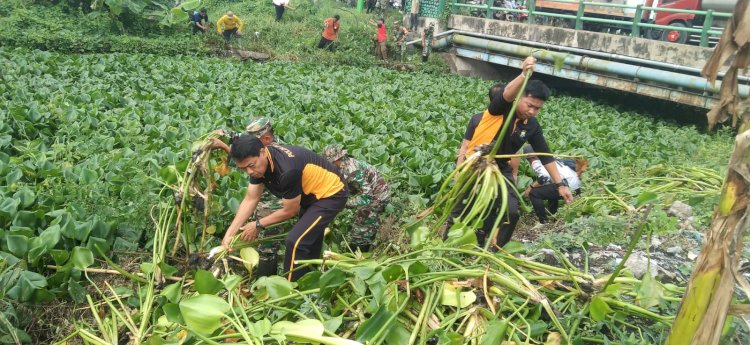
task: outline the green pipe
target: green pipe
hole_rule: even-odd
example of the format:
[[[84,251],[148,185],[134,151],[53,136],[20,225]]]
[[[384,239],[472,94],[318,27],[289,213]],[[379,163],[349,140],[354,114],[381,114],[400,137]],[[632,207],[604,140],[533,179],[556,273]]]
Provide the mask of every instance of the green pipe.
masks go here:
[[[565,65],[578,67],[584,70],[613,74],[624,77],[652,81],[685,88],[696,91],[719,93],[721,83],[717,82],[712,86],[705,78],[645,67],[610,61],[578,55],[560,53],[540,52],[535,48],[500,42],[482,38],[468,36],[460,34],[453,34],[452,43],[459,46],[479,49],[481,51],[467,51],[461,48],[457,49],[458,55],[472,57],[481,56],[483,60],[491,62],[494,55],[483,51],[506,54],[521,57],[533,55],[538,59],[554,63],[555,58],[564,57]],[[738,90],[741,98],[749,98],[750,88],[746,85],[739,85]]]
[[[361,13],[364,8],[364,0],[357,0],[357,5],[356,9],[358,13]]]

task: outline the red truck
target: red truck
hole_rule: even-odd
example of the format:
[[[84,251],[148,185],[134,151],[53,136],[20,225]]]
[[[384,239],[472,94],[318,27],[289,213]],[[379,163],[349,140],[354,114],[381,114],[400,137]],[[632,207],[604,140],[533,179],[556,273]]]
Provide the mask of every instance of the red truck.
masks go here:
[[[632,22],[636,14],[634,7],[638,6],[688,10],[697,10],[732,13],[737,0],[611,0],[597,1],[593,2],[601,2],[603,6],[587,5],[583,16],[607,19],[620,20]],[[677,13],[657,11],[643,11],[641,19],[642,22],[679,27],[687,27],[702,28],[705,20],[705,16],[686,13]],[[699,34],[683,32],[677,30],[641,29],[642,34],[646,37],[677,43],[699,42],[700,38]],[[576,15],[579,5],[572,3],[562,3],[551,0],[528,0],[535,1],[535,11],[547,12],[572,15]],[[598,23],[584,22],[584,29],[594,31],[613,32],[618,33],[630,31],[630,26]],[[556,19],[543,16],[539,19],[553,25],[572,28],[575,20],[565,19]],[[719,17],[714,17],[712,23],[713,29],[720,30],[725,26],[727,18]],[[620,4],[633,6],[633,8],[608,7],[609,4]],[[716,41],[719,37],[712,37],[712,41]]]

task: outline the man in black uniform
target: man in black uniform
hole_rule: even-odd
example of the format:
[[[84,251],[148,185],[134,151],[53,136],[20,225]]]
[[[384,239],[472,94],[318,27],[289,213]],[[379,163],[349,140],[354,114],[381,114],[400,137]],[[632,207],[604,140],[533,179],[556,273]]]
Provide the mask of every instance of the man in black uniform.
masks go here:
[[[326,159],[309,150],[294,146],[271,145],[265,146],[258,138],[247,134],[239,137],[232,142],[230,155],[238,169],[245,171],[249,176],[249,185],[245,196],[238,209],[235,217],[225,234],[221,244],[229,249],[232,238],[242,229],[241,239],[248,241],[254,240],[263,228],[289,219],[299,215],[299,220],[292,228],[285,242],[284,271],[290,281],[295,281],[310,270],[306,268],[294,269],[294,261],[299,260],[320,258],[325,228],[346,205],[348,192],[337,168]],[[282,200],[282,208],[264,217],[243,225],[254,212],[264,188],[268,188],[271,193]]]
[[[494,85],[490,90],[490,103],[487,110],[472,117],[467,127],[462,145],[458,155],[457,164],[463,162],[468,152],[481,145],[493,145],[498,138],[506,114],[512,109],[512,104],[524,81],[526,72],[533,69],[536,59],[530,56],[524,60],[521,74],[506,85]],[[539,80],[530,80],[516,108],[513,123],[501,141],[498,155],[515,154],[526,142],[530,143],[535,152],[551,153],[536,116],[549,96],[549,89]],[[507,219],[501,221],[500,229],[495,242],[500,248],[509,242],[519,217],[519,206],[518,197],[509,184]],[[561,197],[569,204],[574,198],[558,172],[553,156],[538,156],[542,163],[549,173],[552,181],[557,187]],[[492,230],[492,226],[497,219],[501,201],[498,196],[481,230],[476,230],[479,246],[484,245],[485,239]],[[497,159],[496,161],[503,175],[510,181],[514,182],[509,159]],[[460,202],[452,211],[448,224],[449,230],[454,220],[459,217],[468,206]]]

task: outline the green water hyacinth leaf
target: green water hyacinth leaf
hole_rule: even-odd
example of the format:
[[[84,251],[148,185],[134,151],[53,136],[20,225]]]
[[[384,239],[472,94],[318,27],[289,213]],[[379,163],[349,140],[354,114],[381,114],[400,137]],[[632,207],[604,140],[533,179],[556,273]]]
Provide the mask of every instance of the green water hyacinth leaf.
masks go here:
[[[654,202],[658,199],[658,195],[653,192],[648,191],[641,193],[638,197],[636,201],[635,207],[640,207],[649,203],[653,203]]]
[[[21,208],[25,208],[31,206],[35,200],[36,197],[34,193],[31,189],[24,187],[18,191],[14,194],[13,198],[19,200]]]
[[[86,301],[85,297],[87,293],[84,287],[77,281],[72,278],[71,277],[68,281],[67,291],[68,293],[75,303],[83,303]]]
[[[663,289],[660,283],[655,279],[648,273],[644,275],[640,285],[637,290],[637,295],[636,300],[639,305],[644,308],[648,309],[655,306],[659,305],[660,301],[663,296]]]
[[[99,177],[96,171],[90,169],[84,168],[80,170],[79,179],[80,183],[85,184],[90,184],[96,181]]]
[[[17,211],[20,201],[14,198],[4,198],[0,203],[0,217],[8,219],[12,219],[15,215]]]
[[[182,282],[178,282],[171,284],[167,285],[159,294],[166,297],[169,302],[177,304],[180,299],[182,295]]]
[[[508,324],[508,320],[492,320],[487,325],[487,332],[482,336],[481,341],[481,345],[487,345],[500,344],[504,338],[507,328]]]
[[[60,227],[57,225],[53,225],[43,231],[40,236],[32,239],[29,244],[29,250],[28,257],[30,262],[35,263],[44,254],[53,248],[60,241],[61,233]]]
[[[321,297],[325,299],[329,298],[335,289],[345,283],[347,279],[346,275],[341,269],[337,268],[333,268],[322,275],[319,280],[319,284]]]
[[[450,284],[445,284],[442,291],[440,300],[443,305],[452,306],[460,308],[465,308],[475,302],[477,298],[476,294],[472,291],[467,291],[463,292],[458,288],[455,287]]]
[[[260,259],[259,254],[254,248],[250,247],[246,247],[241,249],[239,254],[241,259],[244,260],[242,263],[245,268],[247,269],[249,273],[252,273],[254,268],[258,265]]]
[[[262,277],[257,280],[253,286],[253,287],[264,291],[273,299],[283,297],[288,295],[293,292],[293,288],[292,283],[285,279],[279,276],[272,276],[268,277]]]
[[[589,307],[589,314],[593,321],[601,321],[605,319],[607,315],[613,311],[607,303],[598,295],[591,300]]]
[[[46,279],[41,275],[35,272],[27,271],[22,271],[19,276],[14,286],[7,291],[7,296],[15,300],[22,302],[32,301],[34,295],[37,291],[45,288],[48,284]]]
[[[377,335],[380,330],[385,327],[393,315],[393,313],[387,309],[387,306],[381,305],[375,314],[364,322],[362,324],[357,330],[355,334],[355,338],[357,341],[364,342],[370,340]]]
[[[288,321],[282,321],[278,322],[271,327],[270,335],[282,344],[284,340],[299,343],[307,343],[333,345],[361,345],[360,342],[347,339],[323,336],[325,330],[324,326],[319,320],[311,319],[299,321],[295,323]]]
[[[75,247],[72,251],[71,256],[71,260],[75,268],[80,270],[84,270],[90,266],[94,263],[94,258],[93,254],[90,249],[83,247]]]
[[[203,270],[198,270],[195,274],[195,288],[198,293],[205,294],[215,294],[222,290],[223,286],[222,282],[215,278],[210,272]]]
[[[470,228],[459,222],[456,222],[451,228],[448,233],[445,243],[446,245],[451,246],[459,247],[464,246],[473,246],[477,244],[477,240],[475,232]]]
[[[221,320],[230,309],[229,304],[221,298],[214,295],[202,294],[181,301],[179,305],[181,315],[186,324],[188,329],[197,333],[207,335],[215,331],[221,324]]]
[[[29,241],[28,237],[20,235],[8,235],[6,238],[6,242],[9,252],[16,256],[23,256],[27,253]]]

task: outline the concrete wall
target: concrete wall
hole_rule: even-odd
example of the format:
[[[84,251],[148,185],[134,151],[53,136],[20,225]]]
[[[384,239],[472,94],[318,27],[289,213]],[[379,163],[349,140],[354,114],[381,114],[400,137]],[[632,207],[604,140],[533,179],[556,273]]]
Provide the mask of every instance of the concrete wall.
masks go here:
[[[560,28],[555,27],[486,19],[466,16],[451,15],[448,24],[448,28],[500,36],[537,42],[604,52],[630,56],[639,58],[697,68],[701,69],[710,56],[712,49],[682,44],[675,44],[654,40],[602,33]]]

